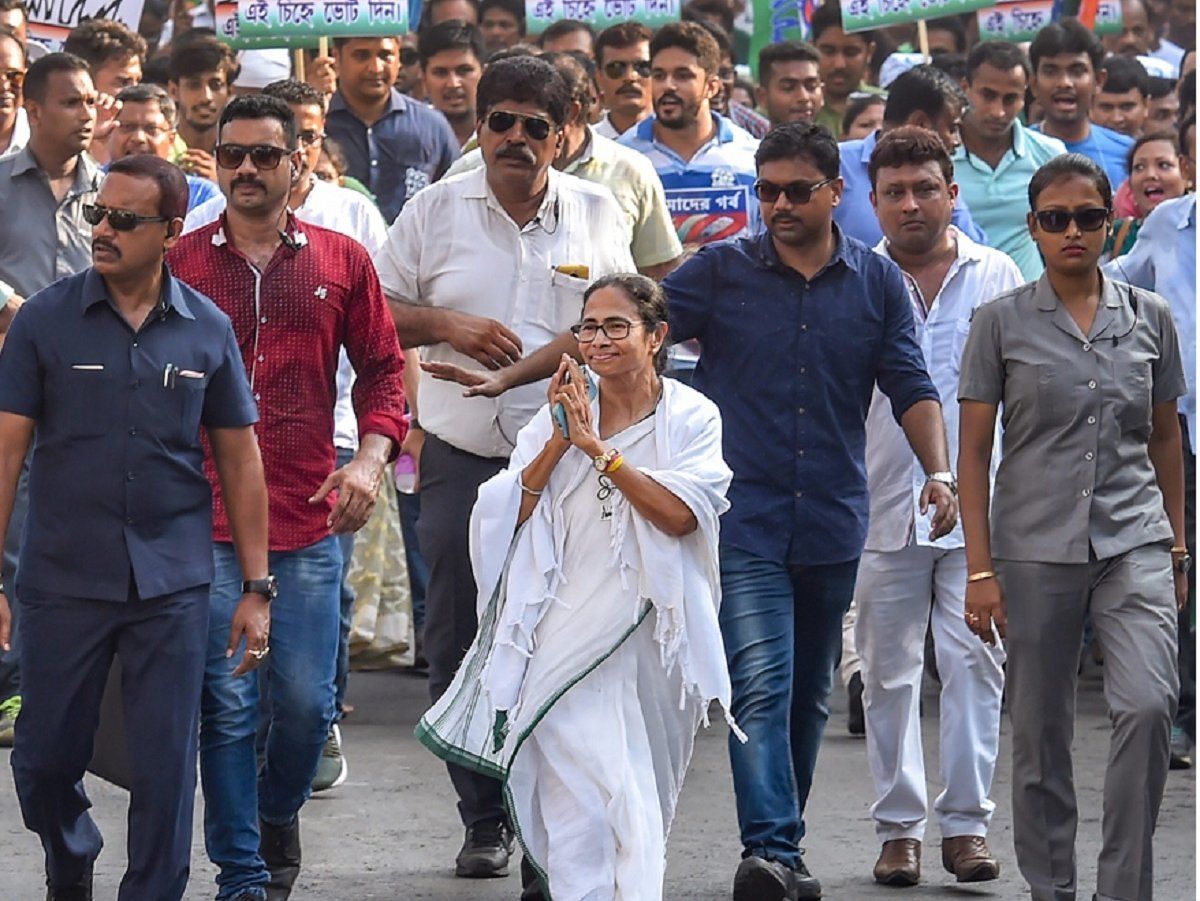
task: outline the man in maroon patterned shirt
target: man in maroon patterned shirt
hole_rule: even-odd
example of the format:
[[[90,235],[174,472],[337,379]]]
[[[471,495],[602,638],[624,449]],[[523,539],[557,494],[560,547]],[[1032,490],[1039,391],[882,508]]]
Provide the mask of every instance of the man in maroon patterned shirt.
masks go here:
[[[296,220],[286,208],[291,184],[301,168],[291,107],[276,98],[249,94],[233,100],[221,114],[216,152],[219,182],[228,204],[222,218],[183,237],[169,256],[176,276],[211,297],[230,316],[261,417],[257,430],[269,492],[271,570],[278,580],[279,599],[272,607],[271,654],[263,667],[270,719],[264,764],[259,770],[255,754],[259,685],[254,678],[234,677],[220,634],[227,635],[242,578],[231,549],[225,507],[210,464],[214,493],[214,579],[211,592],[210,641],[201,711],[201,759],[207,851],[219,869],[217,899],[287,899],[300,867],[299,809],[307,798],[334,711],[334,682],[340,610],[341,553],[334,534],[361,529],[374,505],[384,468],[403,438],[402,356],[391,317],[366,250],[352,238]],[[343,344],[358,376],[352,394],[360,436],[360,448],[351,463],[337,470],[332,439],[338,353]]]

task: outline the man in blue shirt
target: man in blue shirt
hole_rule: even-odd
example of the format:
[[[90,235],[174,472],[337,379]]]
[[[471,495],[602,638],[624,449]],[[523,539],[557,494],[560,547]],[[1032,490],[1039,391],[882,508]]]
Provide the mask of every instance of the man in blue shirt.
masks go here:
[[[439,112],[411,99],[393,87],[400,67],[400,50],[398,38],[334,38],[334,53],[338,74],[338,89],[331,99],[326,119],[326,133],[339,144],[347,161],[347,174],[369,187],[389,225],[396,217],[407,200],[422,188],[441,177],[459,155],[459,144],[447,119]]]
[[[1029,48],[1033,74],[1030,88],[1044,112],[1044,120],[1035,128],[1044,134],[1062,140],[1068,152],[1081,153],[1099,164],[1107,174],[1114,192],[1128,177],[1127,155],[1134,139],[1093,123],[1089,120],[1094,93],[1103,85],[1106,74],[1101,66],[1105,53],[1100,39],[1073,18],[1050,24],[1039,31]]]
[[[935,504],[934,534],[945,534],[956,522],[956,508],[938,392],[928,376],[914,331],[911,303],[899,268],[834,226],[833,215],[842,191],[837,143],[823,127],[798,123],[775,128],[758,147],[756,191],[767,232],[705,247],[664,280],[674,340],[698,339],[702,348],[694,384],[719,405],[724,422],[725,456],[734,473],[721,535],[722,603],[720,615],[733,686],[733,714],[749,740],[729,743],[744,856],[733,885],[735,901],[820,898],[820,884],[806,868],[799,846],[805,832],[803,817],[825,721],[833,668],[866,534],[865,420],[874,386],[879,384],[929,478],[921,493],[921,509]]]
[[[228,654],[240,653],[240,672],[249,673],[268,652],[267,491],[252,425],[258,417],[230,322],[211,301],[174,279],[162,260],[182,229],[188,191],[181,171],[159,157],[140,155],[116,161],[88,215],[92,227],[93,267],[55,283],[31,297],[14,320],[0,357],[0,532],[7,528],[18,476],[37,429],[29,476],[29,507],[17,576],[22,608],[21,659],[23,702],[11,763],[25,825],[43,841],[49,899],[91,898],[91,871],[103,844],[82,785],[108,670],[116,653],[122,660],[126,735],[131,748],[151,748],[132,770],[128,868],[120,887],[119,901],[178,901],[185,891],[190,861],[200,695],[208,633],[212,494],[204,472],[200,428],[206,432],[234,518],[239,554],[249,576],[228,641]],[[9,606],[0,592],[0,647],[8,644]]]
[[[884,236],[869,198],[872,188],[868,172],[869,160],[879,137],[891,129],[905,125],[918,126],[936,132],[952,155],[961,144],[959,130],[966,101],[961,89],[948,75],[930,65],[919,65],[899,76],[890,86],[881,130],[864,139],[845,142],[840,146],[842,179],[844,185],[840,203],[834,209],[834,220],[844,233],[874,247]],[[953,210],[952,223],[973,241],[986,245],[986,236],[973,220],[965,201],[959,196]]]

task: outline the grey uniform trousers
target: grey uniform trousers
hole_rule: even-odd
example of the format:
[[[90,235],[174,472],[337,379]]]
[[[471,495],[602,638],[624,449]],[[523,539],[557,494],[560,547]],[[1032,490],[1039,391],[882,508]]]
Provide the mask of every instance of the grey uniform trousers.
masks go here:
[[[1113,728],[1103,794],[1102,849],[1098,863],[1097,893],[1101,901],[1149,901],[1152,897],[1152,838],[1168,771],[1170,730],[1180,688],[1176,666],[1177,626],[1170,555],[1166,545],[1144,545],[1117,557],[1080,564],[1054,564],[995,560],[995,568],[1007,605],[1007,688],[1013,738],[1012,764],[1014,841],[1020,871],[1030,886],[1034,901],[1074,901],[1077,889],[1075,850],[1077,811],[1071,759],[1078,660],[1085,617],[1089,614],[1104,657],[1104,691]]]

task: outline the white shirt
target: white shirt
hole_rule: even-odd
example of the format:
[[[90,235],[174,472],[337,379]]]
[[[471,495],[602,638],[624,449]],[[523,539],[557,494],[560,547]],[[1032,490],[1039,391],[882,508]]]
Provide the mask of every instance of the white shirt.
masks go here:
[[[611,140],[615,141],[619,138],[621,133],[615,127],[611,121],[609,112],[605,112],[601,120],[591,127],[595,133]]]
[[[940,393],[952,467],[956,467],[958,448],[958,389],[961,358],[975,307],[1025,282],[1009,255],[974,242],[950,225],[957,244],[958,254],[928,312],[914,280],[905,276],[913,302],[915,328],[929,374]],[[924,469],[912,450],[886,399],[876,387],[866,422],[866,462],[869,497],[869,525],[865,548],[874,551],[897,551],[913,544],[949,549],[964,547],[961,523],[937,541],[929,541],[930,516],[919,514],[919,499],[926,481]],[[874,250],[890,258],[885,237]]]
[[[526,355],[548,343],[580,319],[584,289],[599,276],[620,272],[634,272],[624,216],[608,189],[550,169],[547,194],[536,218],[520,229],[505,212],[487,184],[486,169],[478,169],[431,184],[408,201],[389,231],[387,241],[376,262],[384,292],[396,300],[488,317],[504,324],[520,337]],[[509,391],[497,398],[463,398],[460,385],[436,380],[422,371],[419,391],[422,428],[458,448],[481,457],[509,457],[518,432],[545,402],[546,380]],[[476,371],[483,366],[444,343],[423,348],[423,360],[452,363]],[[587,266],[586,278],[564,274],[563,267]]]
[[[361,193],[313,178],[310,192],[302,205],[293,211],[300,220],[347,235],[362,244],[374,258],[387,239],[387,225],[377,208]],[[334,415],[334,447],[356,450],[358,443],[357,420],[350,397],[355,375],[344,347],[340,352],[336,384],[337,394]],[[185,219],[184,234],[217,220],[227,204],[223,193],[191,210]]]
[[[8,146],[0,151],[0,155],[7,155],[19,152],[28,144],[30,134],[27,113],[23,106],[17,110],[13,129]]]

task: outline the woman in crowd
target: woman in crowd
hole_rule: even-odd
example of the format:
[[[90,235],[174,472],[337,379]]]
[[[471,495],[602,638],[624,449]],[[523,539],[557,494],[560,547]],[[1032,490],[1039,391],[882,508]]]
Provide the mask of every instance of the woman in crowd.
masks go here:
[[[1190,187],[1184,173],[1177,137],[1168,133],[1140,136],[1130,150],[1128,157],[1129,179],[1115,197],[1115,206],[1119,217],[1114,223],[1112,234],[1105,247],[1106,259],[1114,259],[1127,253],[1132,249],[1142,223],[1152,210],[1165,200],[1182,196]]]
[[[841,141],[858,140],[868,137],[881,127],[886,100],[886,96],[874,94],[863,93],[852,96],[847,105],[843,118]]]
[[[722,457],[720,416],[715,406],[696,391],[661,375],[667,330],[665,297],[657,284],[641,275],[615,275],[598,280],[586,291],[582,320],[573,328],[590,375],[566,356],[549,385],[547,405],[520,434],[509,468],[482,486],[471,521],[471,553],[479,594],[479,633],[449,691],[423,718],[417,733],[436,754],[505,780],[507,799],[524,852],[525,898],[653,900],[662,898],[666,839],[697,729],[714,697],[728,710],[730,687],[719,629],[718,524],[731,474]],[[595,376],[598,392],[590,397],[590,377]]]
[[[1187,392],[1172,316],[1161,297],[1102,277],[1098,264],[1113,219],[1111,187],[1102,169],[1083,155],[1065,154],[1045,164],[1030,181],[1028,227],[1046,263],[1044,276],[977,308],[963,354],[960,385],[960,498],[968,561],[966,624],[985,642],[1006,641],[1008,703],[1012,725],[1013,832],[1018,864],[1035,901],[1059,901],[1076,896],[1075,842],[1077,815],[1071,756],[1077,664],[1085,620],[1089,616],[1105,658],[1104,689],[1113,727],[1104,796],[1097,898],[1148,901],[1153,897],[1152,838],[1168,767],[1170,728],[1178,690],[1176,666],[1176,606],[1185,603],[1189,561],[1185,547],[1181,438],[1175,400]],[[987,475],[997,411],[1003,401],[1003,455],[991,500]]]

